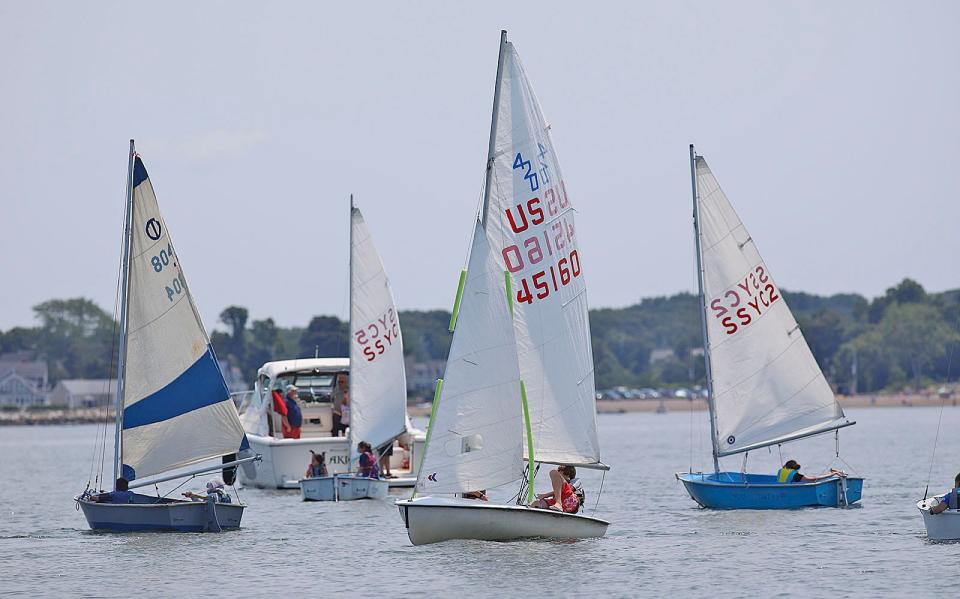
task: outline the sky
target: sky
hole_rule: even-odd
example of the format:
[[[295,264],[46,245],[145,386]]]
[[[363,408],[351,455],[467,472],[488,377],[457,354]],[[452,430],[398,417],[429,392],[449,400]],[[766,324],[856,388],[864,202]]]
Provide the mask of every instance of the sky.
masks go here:
[[[500,29],[508,30],[544,109],[576,215],[591,307],[621,307],[645,297],[696,290],[688,143],[705,156],[781,287],[821,294],[855,292],[874,297],[907,276],[934,292],[960,287],[960,204],[951,181],[960,155],[960,2],[510,2],[168,2],[160,3],[7,1],[0,3],[0,329],[36,324],[31,307],[50,298],[87,297],[113,312],[120,249],[129,138],[135,138],[204,321],[212,329],[226,305],[246,306],[252,319],[271,317],[281,326],[304,326],[314,314],[348,315],[348,195],[354,194],[381,252],[399,309],[450,309],[483,182]]]

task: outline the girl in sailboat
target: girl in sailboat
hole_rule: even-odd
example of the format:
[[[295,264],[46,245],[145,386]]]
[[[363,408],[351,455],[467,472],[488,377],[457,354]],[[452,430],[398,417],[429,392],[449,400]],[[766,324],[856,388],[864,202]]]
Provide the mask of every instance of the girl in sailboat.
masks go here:
[[[580,508],[581,502],[569,480],[576,478],[576,470],[574,466],[562,465],[555,470],[549,471],[550,478],[553,491],[537,495],[537,500],[532,503],[531,507],[561,511],[569,513],[577,513]],[[560,497],[559,505],[555,498]]]
[[[938,502],[937,504],[930,508],[930,514],[938,514],[949,509],[960,509],[960,473],[955,478],[955,484],[954,489],[942,496],[937,498]]]
[[[364,477],[375,478],[379,478],[379,473],[378,458],[374,453],[370,444],[365,441],[360,441],[357,447],[360,453],[359,460],[358,475]]]
[[[305,473],[305,478],[322,477],[329,476],[327,467],[325,461],[325,453],[317,453],[311,450],[311,461]]]
[[[846,476],[843,472],[832,468],[828,474],[817,476],[808,476],[800,473],[801,466],[794,460],[790,459],[779,470],[777,476],[777,482],[783,483],[800,482],[813,482],[837,476]]]

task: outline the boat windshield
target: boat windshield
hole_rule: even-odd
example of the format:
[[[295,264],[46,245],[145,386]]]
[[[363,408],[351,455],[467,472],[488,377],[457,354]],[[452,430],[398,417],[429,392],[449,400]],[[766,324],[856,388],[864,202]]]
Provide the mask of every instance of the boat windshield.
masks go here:
[[[338,372],[327,372],[319,373],[312,371],[307,372],[295,372],[285,373],[277,377],[273,382],[272,389],[278,391],[282,394],[287,385],[292,384],[298,388],[299,399],[305,403],[329,403]]]

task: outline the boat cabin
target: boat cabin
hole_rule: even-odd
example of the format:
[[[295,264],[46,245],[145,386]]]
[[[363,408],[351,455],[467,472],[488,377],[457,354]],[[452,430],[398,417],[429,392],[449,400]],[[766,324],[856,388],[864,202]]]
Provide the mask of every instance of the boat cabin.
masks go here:
[[[273,410],[273,398],[279,396],[282,400],[286,386],[292,384],[298,388],[299,399],[303,415],[303,423],[301,429],[301,438],[331,437],[333,426],[333,409],[332,396],[338,376],[342,374],[349,377],[349,358],[314,358],[265,363],[259,371],[255,387],[255,394],[259,402],[264,405],[267,418],[268,436],[275,438],[283,438],[280,414]]]

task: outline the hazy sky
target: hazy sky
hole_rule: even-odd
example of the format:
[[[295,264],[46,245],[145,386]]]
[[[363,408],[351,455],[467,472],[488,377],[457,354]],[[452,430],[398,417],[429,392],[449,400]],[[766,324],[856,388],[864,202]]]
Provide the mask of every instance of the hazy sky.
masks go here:
[[[960,2],[777,2],[304,2],[4,2],[0,3],[0,329],[34,323],[31,306],[49,298],[86,296],[112,311],[121,238],[128,138],[135,137],[207,327],[228,303],[249,307],[252,319],[272,316],[282,325],[305,325],[313,314],[347,314],[348,195],[354,193],[374,234],[401,309],[450,308],[483,178],[500,28],[508,28],[549,120],[577,219],[591,306],[625,306],[647,296],[695,289],[688,143],[704,154],[782,287],[819,293],[855,291],[873,296],[908,275],[932,291],[960,287],[960,205],[953,182],[960,153]]]

